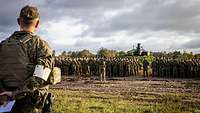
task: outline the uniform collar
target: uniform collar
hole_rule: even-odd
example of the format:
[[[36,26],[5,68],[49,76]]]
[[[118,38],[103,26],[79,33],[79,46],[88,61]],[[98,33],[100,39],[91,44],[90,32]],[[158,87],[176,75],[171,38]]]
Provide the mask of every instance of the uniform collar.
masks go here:
[[[27,34],[34,35],[34,33],[26,31],[15,31],[14,34],[16,35],[20,34],[18,35],[26,35]]]
[[[20,40],[21,39],[26,36],[29,35],[35,35],[33,33],[24,31],[16,31],[10,36],[12,37]]]

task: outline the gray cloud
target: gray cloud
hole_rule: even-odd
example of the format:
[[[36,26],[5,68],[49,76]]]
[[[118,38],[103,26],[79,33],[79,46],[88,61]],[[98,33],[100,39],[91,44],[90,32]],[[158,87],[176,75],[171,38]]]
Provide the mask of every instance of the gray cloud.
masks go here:
[[[183,45],[183,47],[190,48],[198,48],[198,43],[194,39],[195,36],[189,34],[197,34],[199,37],[200,27],[200,1],[198,0],[138,0],[47,0],[43,1],[29,0],[30,1],[22,0],[18,1],[10,0],[2,0],[0,6],[0,41],[7,36],[12,32],[18,29],[16,20],[19,14],[20,9],[25,5],[28,4],[34,5],[38,7],[41,13],[42,24],[50,21],[54,21],[54,22],[66,19],[65,17],[75,18],[79,20],[76,24],[82,23],[89,26],[89,29],[77,37],[82,38],[89,36],[95,38],[101,37],[105,38],[106,37],[110,38],[113,34],[121,31],[125,31],[127,36],[133,37],[137,34],[144,34],[139,38],[135,38],[134,42],[137,42],[137,39],[141,39],[146,40],[150,38],[154,37],[152,33],[145,34],[145,32],[157,32],[161,31],[168,32],[174,32],[178,35],[190,35],[187,40],[193,40]],[[88,42],[83,40],[79,40],[70,48],[76,48],[76,49],[84,47],[92,48],[100,44],[96,42]],[[120,49],[124,50],[130,46],[125,42],[119,48],[118,43],[111,45],[104,45],[110,48]],[[107,18],[104,14],[107,12],[115,12],[116,14]],[[64,49],[63,46],[56,45],[55,47],[60,49]],[[162,38],[167,38],[162,36],[157,40],[162,40]],[[45,34],[45,31],[38,31],[41,33]],[[130,38],[130,41],[134,39],[134,38]],[[159,41],[154,43],[159,44]],[[124,9],[128,9],[127,11]]]
[[[194,39],[192,40],[187,42],[180,46],[182,46],[182,48],[195,49],[200,49],[200,39]]]
[[[135,33],[135,32],[154,31],[161,31],[159,30],[168,31],[173,31],[182,33],[183,32],[197,32],[197,34],[200,30],[199,26],[200,24],[199,20],[200,18],[200,1],[194,0],[189,1],[187,0],[174,0],[174,3],[168,4],[167,5],[166,1],[160,0],[153,0],[155,1],[146,0],[140,7],[130,12],[126,12],[118,15],[109,20],[105,25],[98,26],[94,27],[94,31],[98,34],[106,34],[108,33],[104,31],[108,31],[109,33],[121,31],[127,31]]]
[[[96,47],[94,48],[99,47],[100,47],[101,43],[96,41],[86,40],[80,39],[76,41],[74,45],[74,46],[79,47]]]
[[[72,0],[74,1],[70,0],[58,1],[59,0],[51,1],[53,0],[48,0],[45,5],[48,6],[52,6],[52,8],[58,8],[58,6],[66,9],[90,9],[105,8],[111,9],[115,8],[119,8],[126,2],[123,0],[108,0],[110,1],[106,0],[100,0],[102,1],[96,0]]]
[[[54,19],[58,20],[58,19],[64,17],[62,16],[67,16],[75,18],[79,18],[81,21],[86,23],[90,25],[89,33],[93,32],[94,36],[98,36],[101,35],[106,36],[115,32],[119,31],[124,30],[132,32],[137,32],[143,30],[151,30],[155,31],[160,30],[186,31],[195,32],[199,32],[200,30],[199,26],[200,22],[199,23],[200,15],[199,17],[200,12],[199,8],[200,6],[200,2],[197,0],[171,0],[173,3],[166,3],[169,1],[157,0],[151,1],[147,0],[143,0],[142,2],[134,0],[133,1],[129,0],[100,0],[102,1],[96,0],[67,0],[61,1],[57,0],[53,1],[52,0],[40,1],[30,0],[32,1],[21,1],[19,2],[11,1],[8,2],[4,0],[0,6],[0,14],[4,17],[0,21],[0,25],[7,26],[12,26],[16,24],[16,16],[18,16],[19,11],[22,6],[26,4],[32,4],[38,6],[41,12],[42,18],[44,21]],[[109,20],[102,20],[104,11],[113,11],[121,9],[128,7],[129,9],[134,8],[134,4],[140,4],[138,8],[134,9],[131,11],[122,13],[114,17]]]
[[[2,18],[0,20],[0,26],[4,28],[5,30],[10,32],[11,30],[9,29],[13,29],[16,28],[16,19],[18,16],[20,10],[23,6],[28,4],[37,6],[39,9],[41,14],[41,18],[43,22],[54,20],[58,20],[65,16],[71,17],[74,18],[78,18],[84,22],[88,24],[98,18],[99,18],[99,15],[107,9],[116,9],[122,7],[123,5],[124,0],[118,0],[117,2],[114,0],[100,0],[102,1],[96,0],[53,0],[55,1],[49,0],[42,1],[28,0],[30,1],[22,0],[18,1],[6,0],[2,0],[0,6],[0,14]],[[2,29],[0,29],[0,32],[6,32]]]

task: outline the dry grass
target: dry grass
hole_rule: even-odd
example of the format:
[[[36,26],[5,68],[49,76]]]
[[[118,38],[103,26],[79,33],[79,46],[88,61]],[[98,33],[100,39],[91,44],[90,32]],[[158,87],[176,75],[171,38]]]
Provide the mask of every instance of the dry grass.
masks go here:
[[[199,87],[200,81],[187,80],[157,79],[149,81],[148,79],[141,78],[133,78],[135,79],[126,81],[121,79],[117,81],[109,81],[105,82],[81,80],[79,81],[64,81],[56,86],[52,87],[51,92],[53,92],[55,96],[55,100],[53,108],[53,113],[200,113],[200,89]]]

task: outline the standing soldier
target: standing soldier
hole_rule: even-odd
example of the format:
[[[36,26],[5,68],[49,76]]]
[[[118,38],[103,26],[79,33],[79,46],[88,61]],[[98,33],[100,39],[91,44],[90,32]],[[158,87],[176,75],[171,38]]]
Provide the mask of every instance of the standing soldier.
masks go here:
[[[127,76],[132,76],[131,71],[131,60],[129,58],[127,61]]]
[[[186,78],[185,75],[185,68],[184,61],[182,59],[180,62],[180,76],[178,77],[182,78]]]
[[[149,77],[148,73],[148,69],[149,63],[146,59],[144,59],[143,64],[143,76],[145,77]]]
[[[82,77],[82,64],[81,63],[82,61],[80,57],[78,60],[78,66],[79,70],[78,68],[79,73],[78,71],[79,75],[78,73],[79,77]]]
[[[63,75],[67,75],[68,76],[70,72],[70,58],[65,58],[63,61]]]
[[[200,78],[200,59],[197,59],[198,65],[198,66],[197,69],[198,67],[197,72],[197,77]]]
[[[170,74],[169,77],[172,78],[173,78],[173,60],[171,58],[169,61],[170,70]]]
[[[88,65],[90,68],[89,67],[90,71],[90,75],[89,73],[90,77],[92,77],[94,76],[94,72],[95,68],[94,65],[95,67],[94,58],[90,58],[88,61]]]
[[[139,59],[136,60],[137,66],[137,73],[140,74],[140,70],[141,70],[143,64],[140,63]]]
[[[118,70],[117,72],[118,68],[117,63],[117,59],[114,59],[112,65],[113,63],[112,67],[113,71],[113,77],[117,77],[118,73],[117,74]]]
[[[152,75],[153,77],[157,77],[157,72],[156,68],[157,64],[156,66],[156,61],[153,61],[151,66],[152,70]]]
[[[14,99],[16,103],[12,109],[11,113],[41,113],[44,101],[47,96],[48,85],[47,81],[53,65],[52,51],[48,44],[38,36],[34,34],[39,24],[39,15],[37,7],[28,6],[28,5],[22,8],[18,19],[18,23],[20,27],[20,31],[14,32],[11,36],[0,43],[0,67],[1,65],[0,74],[0,84],[5,84],[2,86],[0,86],[1,94],[0,92],[0,97],[5,96],[9,97],[8,101]]]
[[[162,69],[163,77],[166,77],[167,71],[167,64],[166,66],[167,62],[166,59],[163,59],[163,64]]]
[[[118,62],[119,68],[118,73],[119,71],[119,77],[123,77],[124,75],[124,66],[123,68],[124,64],[124,60],[120,58]]]
[[[96,58],[94,58],[94,76],[98,76],[98,59]]]
[[[181,66],[180,59],[178,59],[177,66],[177,78],[180,78],[181,74],[180,76],[181,69]]]
[[[132,72],[134,76],[137,76],[138,74],[138,69],[137,71],[138,67],[137,62],[136,63],[135,58],[132,62],[133,66],[132,67]]]
[[[134,59],[132,59],[131,64],[131,70],[132,76],[136,76],[138,74],[136,72],[137,68],[136,63]]]
[[[164,59],[160,59],[159,62],[159,77],[164,77]]]
[[[189,73],[188,75],[189,71],[189,67],[188,62],[187,60],[184,60],[184,68],[185,78],[188,78]]]
[[[106,65],[106,75],[107,77],[111,77],[111,62],[110,57],[108,60],[107,58]]]
[[[199,73],[198,72],[198,67],[199,63],[198,63],[197,59],[193,59],[194,65],[194,77],[197,78]]]
[[[177,64],[178,66],[178,61],[174,59],[173,60],[173,78],[176,78],[178,74],[178,67]]]
[[[170,78],[170,60],[168,59],[166,59],[165,68],[166,66],[166,77],[169,78]]]
[[[87,62],[84,57],[81,61],[82,72],[82,76],[86,77],[87,73]]]
[[[111,73],[110,73],[112,78],[113,76],[114,78],[114,59],[111,59],[110,63],[111,62],[110,66],[111,64]]]
[[[76,59],[74,57],[71,62],[71,75],[76,76],[78,74],[76,73],[77,71],[76,67],[77,69],[76,64]]]
[[[90,66],[88,60],[88,58],[86,58],[86,75],[89,76],[90,76]]]
[[[99,62],[99,73],[100,81],[106,81],[106,64],[104,60],[105,59],[100,59]]]

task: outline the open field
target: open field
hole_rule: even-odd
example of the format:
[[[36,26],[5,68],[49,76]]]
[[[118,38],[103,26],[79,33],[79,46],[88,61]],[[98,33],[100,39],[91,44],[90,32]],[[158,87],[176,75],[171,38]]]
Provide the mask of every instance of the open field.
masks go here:
[[[175,79],[165,79],[153,78],[149,80],[140,77],[117,79],[119,80],[112,80],[104,82],[100,82],[95,80],[74,80],[71,78],[67,78],[63,78],[63,82],[59,84],[52,87],[51,90],[55,96],[55,102],[53,108],[53,113],[200,113],[200,80]]]

